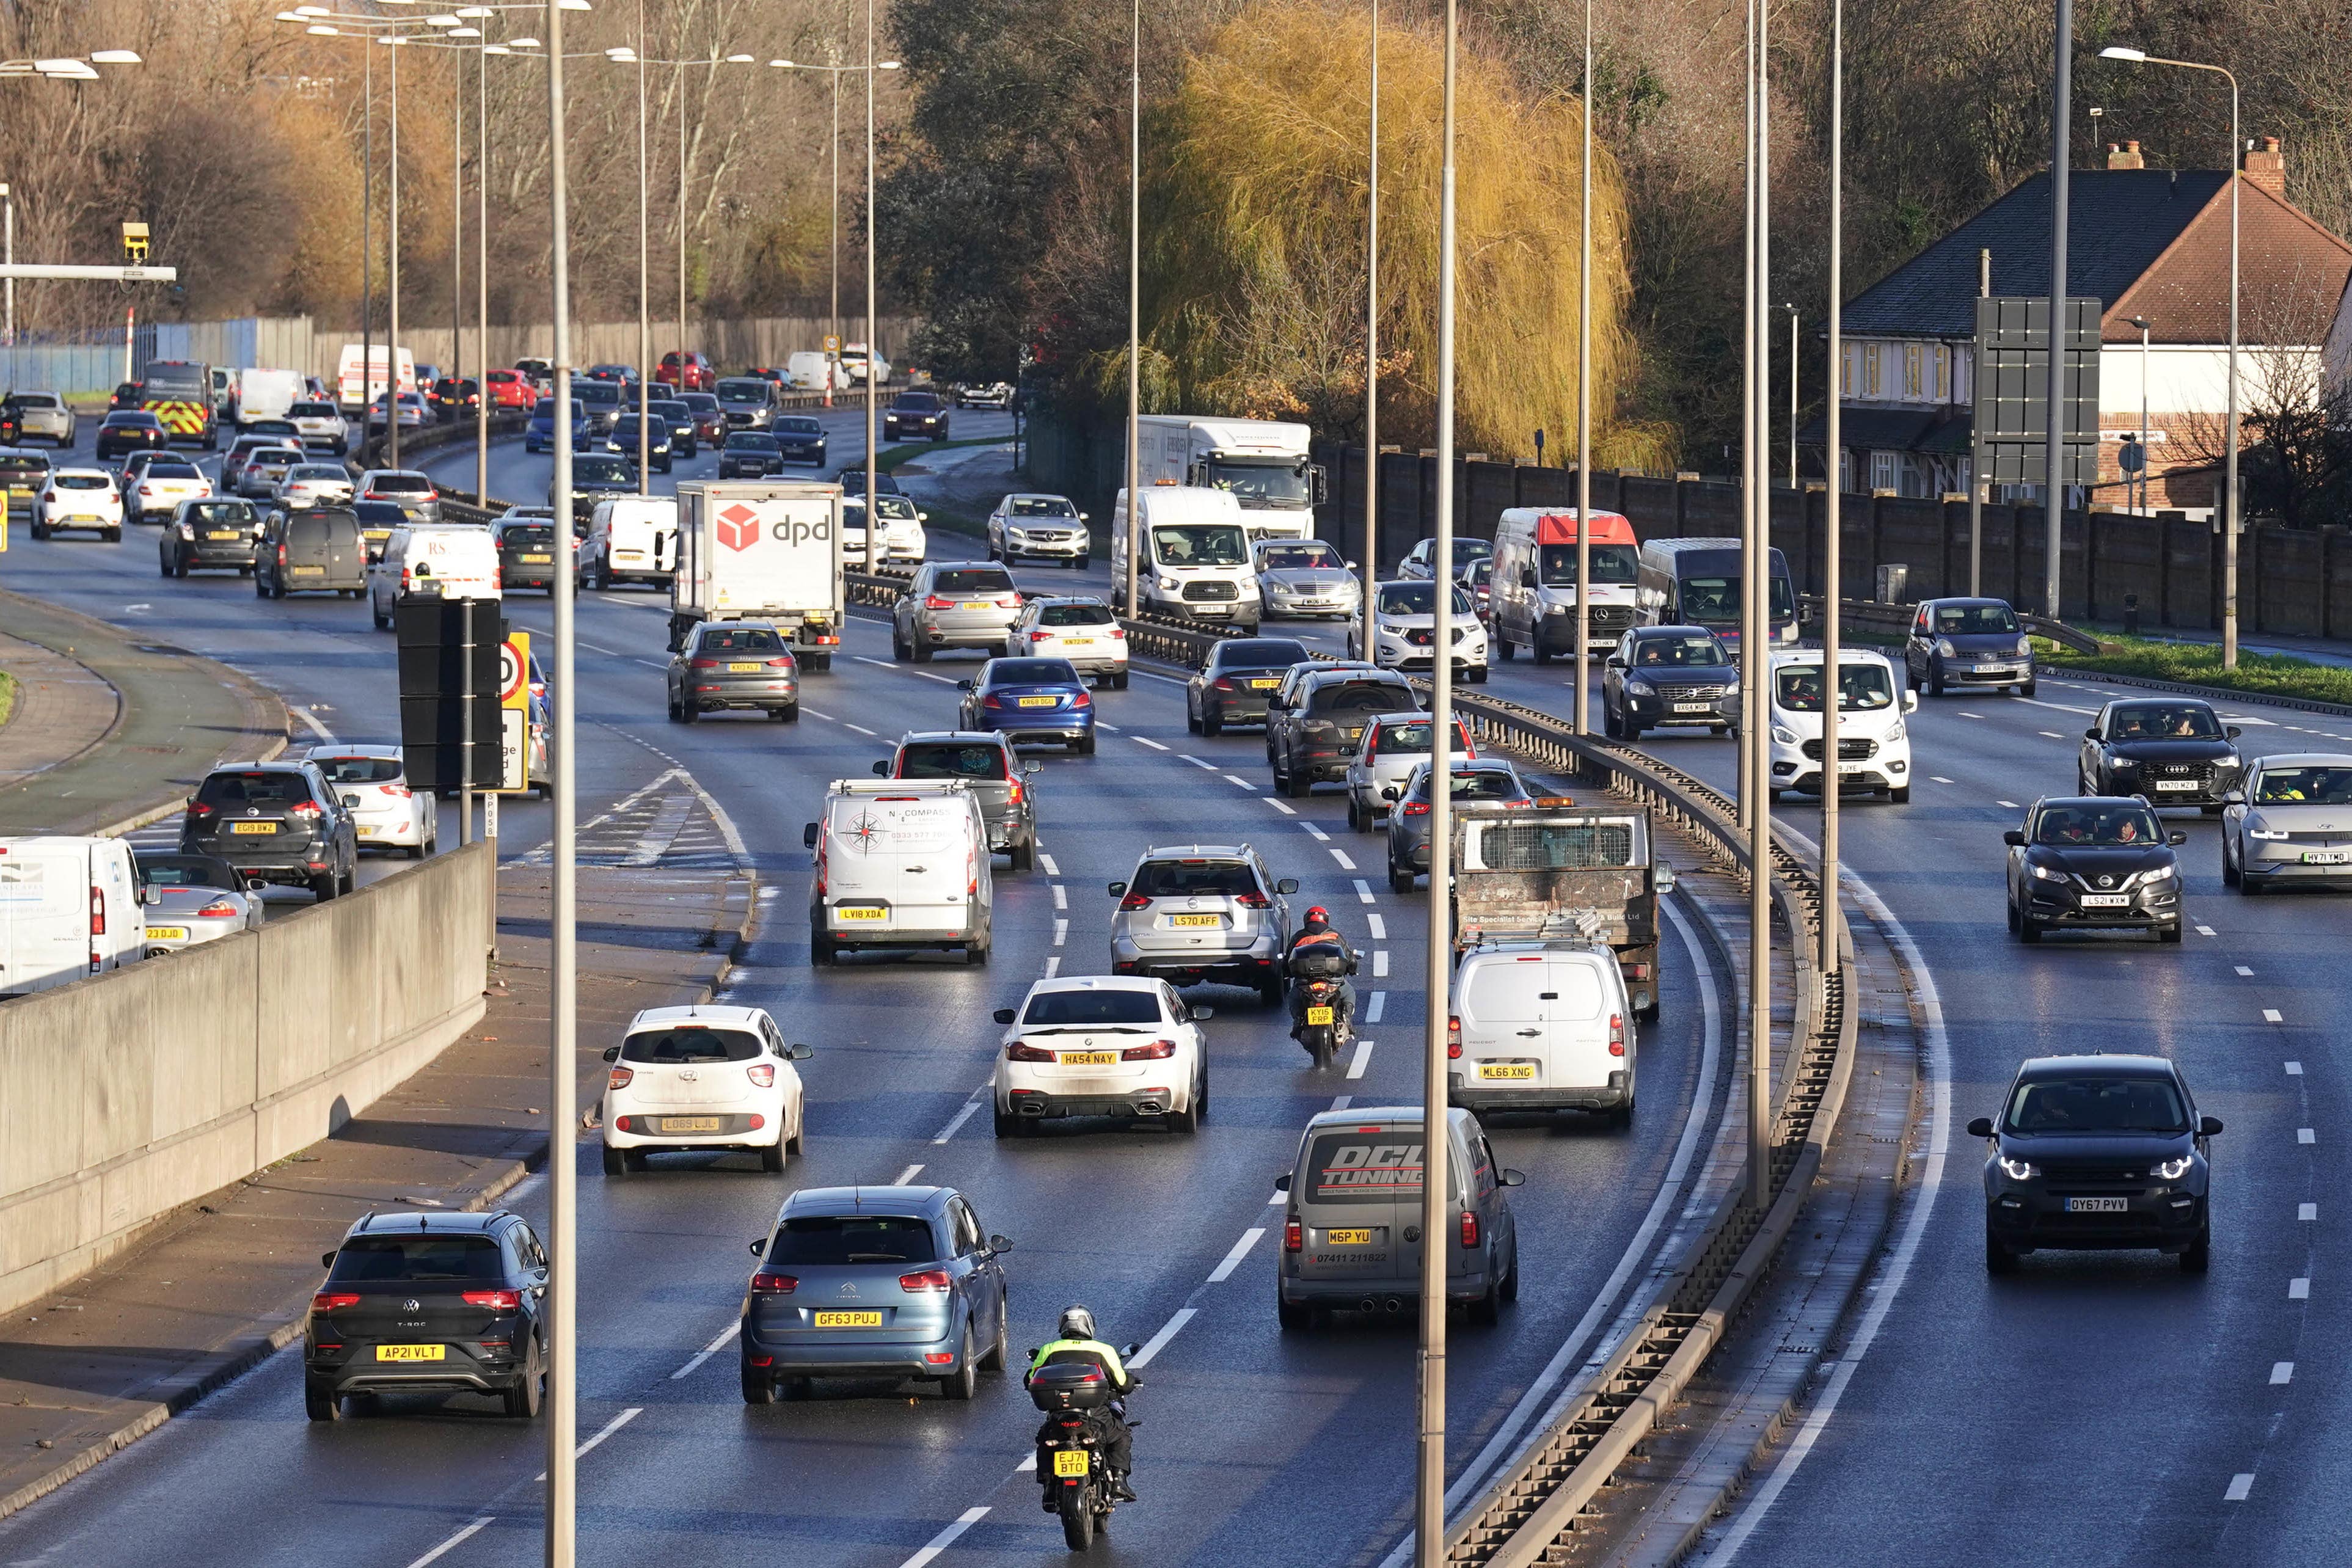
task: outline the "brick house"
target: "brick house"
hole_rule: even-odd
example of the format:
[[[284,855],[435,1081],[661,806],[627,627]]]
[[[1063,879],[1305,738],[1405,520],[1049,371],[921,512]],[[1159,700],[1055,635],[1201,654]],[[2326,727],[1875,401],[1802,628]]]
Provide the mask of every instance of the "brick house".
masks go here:
[[[2225,172],[2147,170],[2137,141],[2109,147],[2106,168],[2074,171],[2070,179],[2069,293],[2102,301],[2100,481],[2087,504],[2121,510],[2179,510],[2210,517],[2226,429],[2230,183]],[[2049,174],[2035,173],[1845,305],[1845,377],[1839,474],[1843,488],[1925,497],[1966,491],[1969,476],[1973,320],[1982,253],[1989,251],[1993,294],[2042,296],[2049,288]],[[2284,198],[2284,155],[2277,138],[2264,138],[2245,155],[2241,188],[2241,414],[2316,394],[2324,366],[2352,367],[2352,247]],[[2146,384],[2150,479],[2146,509],[2119,468],[2121,444],[2140,428]],[[1818,474],[1828,471],[1824,421],[1816,417],[1801,435]],[[1994,499],[2034,499],[2039,486],[2002,486]],[[2146,354],[2135,317],[2148,324]]]

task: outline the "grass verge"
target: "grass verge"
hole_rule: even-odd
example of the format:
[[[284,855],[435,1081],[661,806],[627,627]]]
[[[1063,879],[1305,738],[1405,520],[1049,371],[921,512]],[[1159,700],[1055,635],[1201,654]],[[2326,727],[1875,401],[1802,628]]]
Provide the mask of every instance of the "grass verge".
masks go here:
[[[0,672],[0,725],[5,725],[12,716],[16,698],[16,680],[5,672]]]
[[[877,454],[876,465],[878,472],[890,472],[928,454],[951,449],[1009,445],[1011,437],[1002,436],[937,442],[910,442],[886,447]],[[848,466],[863,466],[862,463],[853,463]]]
[[[2352,705],[2352,668],[2329,666],[2290,656],[2242,652],[2235,670],[2222,668],[2219,645],[2102,637],[2100,653],[2079,653],[2037,639],[2037,652],[2045,667],[2089,673],[2106,673],[2215,686],[2242,693]]]

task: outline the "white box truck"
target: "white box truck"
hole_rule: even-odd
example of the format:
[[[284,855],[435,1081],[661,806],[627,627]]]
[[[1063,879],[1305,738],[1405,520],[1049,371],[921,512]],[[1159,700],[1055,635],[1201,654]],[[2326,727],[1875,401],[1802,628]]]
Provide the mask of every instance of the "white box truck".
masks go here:
[[[1137,574],[1139,605],[1142,612],[1193,620],[1229,622],[1255,636],[1262,618],[1262,606],[1244,515],[1232,493],[1218,489],[1181,486],[1164,482],[1141,492],[1139,525],[1143,546]],[[1112,522],[1110,559],[1114,604],[1123,611],[1128,548],[1128,496],[1123,489],[1117,494]]]
[[[1326,498],[1325,470],[1309,460],[1310,427],[1297,423],[1155,413],[1138,417],[1139,473],[1143,486],[1163,483],[1230,491],[1246,515],[1244,521],[1251,539],[1313,537],[1313,506]]]
[[[143,958],[147,936],[130,845],[121,839],[47,836],[0,839],[0,997],[48,989]]]
[[[337,382],[337,400],[342,408],[355,412],[363,410],[386,392],[388,378],[397,376],[397,392],[407,392],[417,391],[415,366],[411,350],[401,348],[395,353],[383,342],[366,344],[365,360],[362,363],[362,344],[345,344],[341,351]]]
[[[240,427],[264,419],[286,419],[293,403],[307,399],[307,387],[303,374],[290,370],[246,367],[236,373],[236,420]]]
[[[803,481],[687,481],[677,486],[678,516],[672,577],[669,651],[677,652],[694,625],[705,620],[764,620],[793,640],[803,672],[826,672],[840,643],[845,609],[841,521],[842,492],[837,485]]]

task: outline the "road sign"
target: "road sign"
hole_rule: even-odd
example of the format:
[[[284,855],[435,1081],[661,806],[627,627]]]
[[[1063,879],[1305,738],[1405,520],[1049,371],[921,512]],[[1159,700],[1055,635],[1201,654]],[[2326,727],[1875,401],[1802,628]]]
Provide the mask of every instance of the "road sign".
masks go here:
[[[511,632],[501,643],[499,685],[500,704],[503,708],[527,711],[529,703],[530,634],[526,632]]]
[[[2146,465],[2145,449],[2137,440],[2127,440],[2120,444],[2118,450],[2118,462],[2120,470],[2125,473],[2136,475],[2142,471]]]
[[[823,350],[829,355],[838,354],[842,345],[842,340],[838,335],[827,334],[823,337]]]
[[[528,767],[528,747],[529,723],[527,710],[512,707],[504,707],[499,710],[501,778],[498,788],[500,792],[526,792],[529,788]]]
[[[2041,485],[2046,480],[2050,333],[2048,299],[2038,298],[1979,298],[1976,302],[1973,437],[1981,455],[1979,478],[1995,483]],[[2098,482],[2099,382],[2101,302],[2095,298],[2074,298],[2067,300],[2061,479],[2070,485],[2094,485]]]

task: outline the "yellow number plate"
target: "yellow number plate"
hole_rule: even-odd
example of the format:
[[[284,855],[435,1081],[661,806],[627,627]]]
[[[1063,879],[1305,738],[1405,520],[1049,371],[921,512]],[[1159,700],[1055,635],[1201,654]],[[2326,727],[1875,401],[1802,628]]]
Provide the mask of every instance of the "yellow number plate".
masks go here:
[[[238,538],[237,532],[232,530],[226,531],[207,531],[205,538],[209,540],[233,540]]]
[[[728,673],[757,673],[762,666],[755,662],[732,662],[727,665]]]
[[[1115,1065],[1119,1060],[1118,1053],[1108,1051],[1064,1052],[1058,1057],[1061,1063],[1066,1065]]]
[[[865,906],[836,906],[833,912],[837,922],[881,921],[887,918],[887,911],[879,907]]]
[[[190,935],[189,928],[182,926],[170,926],[150,925],[145,928],[146,939],[150,941],[187,940]]]
[[[1481,1063],[1479,1076],[1485,1080],[1531,1080],[1537,1075],[1534,1064],[1517,1063]]]
[[[230,829],[232,835],[273,835],[278,830],[278,824],[269,821],[232,822]]]
[[[1058,699],[1052,696],[1037,696],[1034,695],[1018,698],[1018,706],[1024,708],[1049,707],[1055,706]]]
[[[380,1362],[438,1362],[445,1359],[445,1346],[438,1344],[383,1344],[376,1347],[376,1359]]]
[[[1169,917],[1170,925],[1179,927],[1215,927],[1221,925],[1222,917],[1213,914],[1175,914]]]
[[[544,553],[524,553],[518,558],[526,564],[544,564],[551,561],[551,555]]]
[[[1056,1478],[1083,1478],[1090,1472],[1090,1454],[1086,1449],[1058,1449],[1054,1454],[1054,1473]]]
[[[1068,646],[1082,647],[1088,647],[1093,645],[1095,639],[1087,637],[1063,636],[1055,639]]]
[[[357,835],[361,837],[369,837],[377,835],[383,831],[378,827],[362,824],[357,827]]]
[[[721,1118],[715,1116],[667,1116],[662,1119],[662,1129],[665,1134],[715,1133],[721,1129]]]
[[[1326,1242],[1332,1245],[1369,1245],[1371,1240],[1371,1230],[1368,1228],[1336,1228],[1325,1230]]]
[[[813,1325],[818,1328],[833,1328],[879,1327],[883,1322],[880,1311],[843,1311],[839,1312],[816,1312],[812,1314]]]
[[[1254,689],[1274,689],[1279,685],[1279,678],[1274,679],[1253,679],[1248,684]]]
[[[325,570],[324,567],[313,566],[296,566],[291,569],[293,575],[300,576],[323,575]]]
[[[1334,1021],[1335,1010],[1331,1006],[1311,1006],[1307,1010],[1306,1019],[1309,1025],[1328,1025]]]
[[[962,601],[957,606],[961,611],[986,611],[995,607],[992,601]]]

